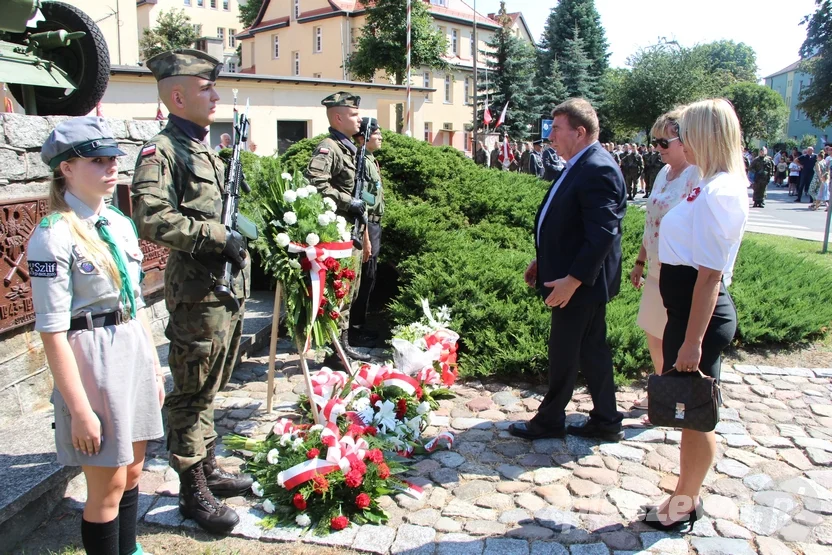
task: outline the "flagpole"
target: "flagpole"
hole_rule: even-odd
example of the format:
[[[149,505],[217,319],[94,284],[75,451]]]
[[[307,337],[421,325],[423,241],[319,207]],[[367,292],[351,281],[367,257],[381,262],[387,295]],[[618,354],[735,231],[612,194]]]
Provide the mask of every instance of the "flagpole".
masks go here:
[[[406,107],[405,130],[405,134],[408,136],[412,136],[411,123],[411,0],[407,0],[407,12],[406,21],[407,28],[406,51],[407,78],[406,87]]]
[[[473,130],[472,157],[476,162],[476,157],[478,142],[478,104],[477,100],[478,62],[478,52],[476,0],[473,0],[473,50],[472,54],[473,60]]]

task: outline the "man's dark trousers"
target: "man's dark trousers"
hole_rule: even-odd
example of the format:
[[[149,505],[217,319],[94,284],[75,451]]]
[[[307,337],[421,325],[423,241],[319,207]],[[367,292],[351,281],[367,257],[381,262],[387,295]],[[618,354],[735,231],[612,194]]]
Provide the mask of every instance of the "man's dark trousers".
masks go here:
[[[537,414],[532,420],[532,424],[545,430],[556,430],[565,426],[565,407],[570,402],[579,372],[584,376],[594,405],[589,417],[600,425],[616,429],[620,426],[622,415],[616,409],[614,376],[609,370],[612,366],[611,353],[606,341],[606,302],[600,302],[595,304],[567,304],[566,308],[552,308],[551,329],[548,346],[549,368],[549,391],[542,402]]]

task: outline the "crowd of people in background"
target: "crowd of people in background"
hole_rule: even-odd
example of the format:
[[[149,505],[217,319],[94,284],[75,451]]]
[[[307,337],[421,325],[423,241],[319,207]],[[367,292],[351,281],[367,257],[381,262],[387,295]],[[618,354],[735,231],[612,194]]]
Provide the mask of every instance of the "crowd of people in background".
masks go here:
[[[813,147],[807,147],[801,152],[795,147],[790,154],[785,150],[780,150],[770,157],[765,146],[752,151],[746,148],[743,154],[746,172],[754,190],[753,207],[761,208],[765,206],[766,189],[773,178],[776,187],[788,187],[788,195],[798,197],[793,201],[797,203],[802,202],[804,192],[809,196],[809,210],[816,210],[824,205],[829,210],[830,165],[832,153],[832,143],[826,143],[824,149],[816,155]]]

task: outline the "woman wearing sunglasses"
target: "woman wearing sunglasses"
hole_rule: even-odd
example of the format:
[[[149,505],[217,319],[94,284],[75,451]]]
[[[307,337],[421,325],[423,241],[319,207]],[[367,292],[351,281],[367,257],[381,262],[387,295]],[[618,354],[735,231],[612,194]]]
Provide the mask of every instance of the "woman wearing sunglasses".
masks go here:
[[[655,178],[651,195],[646,204],[646,219],[642,245],[630,277],[632,285],[638,289],[643,289],[637,321],[638,325],[645,331],[652,362],[657,374],[661,374],[663,364],[662,339],[667,316],[659,291],[660,265],[658,259],[658,247],[661,221],[665,214],[691,192],[699,178],[697,169],[686,160],[678,135],[678,121],[682,110],[676,109],[659,117],[651,129],[653,144],[661,155],[661,159],[666,163]],[[646,410],[648,406],[647,397],[634,402],[633,408]],[[649,423],[646,414],[642,420],[645,424]],[[645,269],[649,270],[644,280]]]

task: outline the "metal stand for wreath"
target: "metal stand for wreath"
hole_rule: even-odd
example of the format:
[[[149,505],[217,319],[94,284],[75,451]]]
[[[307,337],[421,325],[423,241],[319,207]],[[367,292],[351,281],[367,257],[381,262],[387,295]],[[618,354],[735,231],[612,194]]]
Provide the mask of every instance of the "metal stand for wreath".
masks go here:
[[[278,281],[276,285],[271,334],[269,358],[267,377],[267,389],[266,410],[269,414],[273,411],[274,379],[278,333],[283,291],[283,283]],[[304,344],[298,334],[295,334],[295,344],[299,357],[299,362],[304,377],[304,381],[314,420],[316,424],[324,424],[316,403],[312,402],[313,388],[305,353]],[[332,343],[339,358],[350,375],[352,375],[351,365],[341,344],[337,333],[330,330]]]

